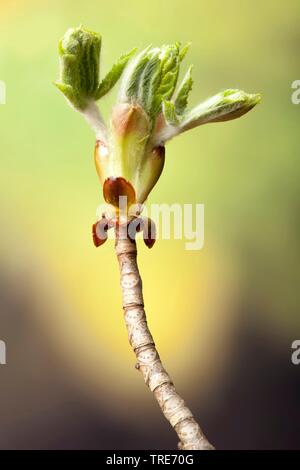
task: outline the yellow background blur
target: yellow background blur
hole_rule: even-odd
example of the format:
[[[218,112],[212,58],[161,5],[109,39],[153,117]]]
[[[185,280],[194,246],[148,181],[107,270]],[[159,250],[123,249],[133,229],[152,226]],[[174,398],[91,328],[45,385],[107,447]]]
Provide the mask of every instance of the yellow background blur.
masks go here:
[[[134,367],[134,357],[128,345],[122,314],[117,264],[111,239],[97,251],[92,244],[91,229],[102,194],[93,163],[94,136],[82,118],[70,109],[52,83],[58,76],[57,43],[67,28],[81,24],[102,34],[102,76],[119,55],[135,46],[158,45],[178,40],[193,43],[182,68],[194,63],[194,87],[190,100],[192,105],[225,88],[238,88],[263,94],[262,104],[240,120],[201,127],[178,137],[168,145],[164,172],[148,202],[205,203],[205,247],[200,251],[185,251],[183,241],[159,240],[151,251],[139,242],[139,263],[144,285],[145,303],[150,325],[163,359],[178,388],[195,412],[212,442],[221,447],[293,447],[297,432],[294,427],[288,438],[280,434],[285,416],[276,420],[276,410],[285,408],[285,394],[299,386],[300,369],[290,365],[290,342],[300,336],[299,305],[299,127],[300,107],[291,103],[291,83],[299,77],[299,25],[300,5],[298,1],[195,1],[189,0],[115,1],[89,0],[17,1],[0,0],[0,77],[7,85],[7,103],[0,106],[1,196],[1,288],[0,339],[7,341],[7,366],[0,366],[1,386],[1,408],[4,419],[0,447],[144,448],[173,446],[176,441]],[[244,408],[245,380],[255,396],[264,393],[260,381],[270,372],[288,382],[272,409],[268,397],[263,403],[266,416],[250,398]],[[107,117],[115,98],[113,93],[99,105]],[[243,349],[249,344],[252,354],[241,360]],[[261,369],[255,387],[256,368]],[[249,362],[254,372],[247,376]]]

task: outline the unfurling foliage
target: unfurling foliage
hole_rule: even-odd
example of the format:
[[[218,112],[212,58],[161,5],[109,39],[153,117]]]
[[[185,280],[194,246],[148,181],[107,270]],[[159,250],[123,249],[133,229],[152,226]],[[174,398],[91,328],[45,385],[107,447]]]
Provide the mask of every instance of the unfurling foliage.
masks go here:
[[[132,201],[142,205],[160,176],[164,165],[164,144],[176,135],[203,124],[230,120],[240,117],[254,107],[260,100],[260,94],[248,94],[240,90],[230,89],[221,92],[194,107],[188,107],[189,95],[193,87],[192,66],[188,67],[182,81],[178,84],[181,63],[185,57],[190,45],[182,46],[179,42],[159,47],[149,46],[137,54],[135,49],[121,56],[114,64],[105,77],[100,80],[100,66],[101,36],[81,27],[68,30],[59,44],[59,52],[61,67],[59,80],[56,85],[75,109],[81,112],[96,132],[98,142],[95,151],[95,158],[98,174],[105,190],[104,197],[110,203],[116,199],[116,195],[130,194]],[[96,103],[112,89],[120,78],[120,82],[117,102],[113,109],[110,120],[110,126],[105,125]]]
[[[61,65],[60,70],[60,80],[54,83],[66,97],[73,106],[79,110],[84,110],[90,101],[97,100],[110,91],[112,87],[116,84],[129,60],[136,50],[134,49],[120,57],[103,80],[99,84],[101,42],[101,35],[80,27],[76,28],[70,28],[65,34],[59,43],[59,53]]]

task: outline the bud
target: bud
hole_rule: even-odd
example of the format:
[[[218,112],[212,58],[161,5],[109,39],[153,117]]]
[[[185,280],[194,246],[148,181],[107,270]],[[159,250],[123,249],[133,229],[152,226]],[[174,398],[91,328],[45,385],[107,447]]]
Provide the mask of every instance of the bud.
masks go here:
[[[114,107],[112,114],[112,126],[114,130],[116,135],[120,138],[124,138],[132,136],[137,140],[143,140],[144,138],[149,136],[150,130],[150,123],[149,119],[147,115],[144,111],[142,107],[137,104],[122,103]]]
[[[104,198],[109,208],[109,214],[106,220],[111,220],[116,226],[128,223],[124,221],[140,218],[144,202],[160,177],[165,162],[165,143],[175,136],[187,130],[206,123],[227,121],[238,118],[253,108],[261,99],[260,94],[248,94],[243,91],[232,89],[223,91],[190,109],[188,105],[188,100],[193,84],[191,65],[178,85],[178,80],[181,63],[186,54],[189,45],[182,48],[179,42],[159,47],[148,47],[134,57],[135,49],[121,55],[103,79],[99,82],[99,65],[102,36],[80,27],[68,30],[59,45],[59,52],[61,65],[60,80],[55,84],[64,94],[72,105],[84,116],[96,133],[96,144],[94,154],[96,167],[103,189]],[[122,75],[117,102],[111,113],[110,126],[106,126],[96,103],[111,90]],[[146,245],[151,247],[155,240],[155,234],[146,234],[146,228],[152,227],[152,222],[143,223],[143,234]],[[106,227],[103,221],[96,226],[103,231],[103,237],[98,237],[94,226],[94,239],[96,244],[106,237]]]
[[[151,124],[149,118],[141,106],[126,103],[115,106],[112,113],[111,126],[111,143],[112,155],[110,155],[111,161],[110,171],[113,172],[109,176],[121,176],[131,183],[135,187],[136,180],[144,160],[151,128]]]
[[[118,200],[122,196],[128,197],[128,208],[135,203],[142,204],[157,181],[163,168],[164,162],[164,147],[152,148],[149,144],[149,138],[151,131],[151,120],[141,106],[137,104],[121,103],[113,108],[111,123],[111,141],[109,146],[100,141],[96,142],[95,153],[95,161],[98,174],[103,186],[104,197],[107,202],[117,207],[119,206]]]

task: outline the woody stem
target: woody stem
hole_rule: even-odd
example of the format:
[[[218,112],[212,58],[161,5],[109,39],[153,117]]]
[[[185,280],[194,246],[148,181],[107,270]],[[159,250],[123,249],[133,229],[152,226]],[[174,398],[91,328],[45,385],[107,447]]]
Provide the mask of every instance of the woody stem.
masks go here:
[[[164,415],[176,432],[180,441],[178,445],[181,450],[214,450],[213,446],[209,443],[185,402],[176,391],[173,383],[169,375],[163,366],[147,323],[142,292],[142,281],[138,270],[136,242],[127,237],[127,227],[119,226],[116,230],[115,248],[119,264],[124,314],[130,344],[137,358],[137,367],[142,374],[145,382],[153,393]]]

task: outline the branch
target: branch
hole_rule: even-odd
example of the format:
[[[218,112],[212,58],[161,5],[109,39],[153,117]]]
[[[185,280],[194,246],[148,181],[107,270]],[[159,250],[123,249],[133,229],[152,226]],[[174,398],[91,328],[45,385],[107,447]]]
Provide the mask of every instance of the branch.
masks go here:
[[[213,446],[209,443],[185,402],[176,391],[171,379],[163,366],[147,323],[143,300],[142,283],[137,264],[137,253],[136,242],[127,237],[127,227],[119,226],[116,230],[115,248],[119,264],[124,314],[130,344],[137,358],[136,368],[141,371],[145,382],[153,393],[164,415],[176,432],[180,441],[178,445],[181,450],[214,450]]]

